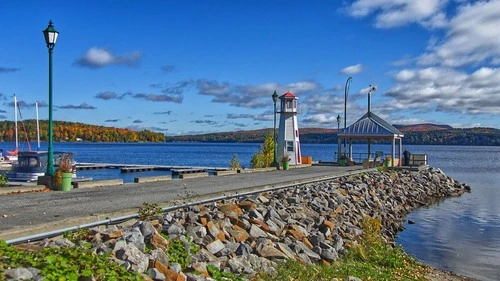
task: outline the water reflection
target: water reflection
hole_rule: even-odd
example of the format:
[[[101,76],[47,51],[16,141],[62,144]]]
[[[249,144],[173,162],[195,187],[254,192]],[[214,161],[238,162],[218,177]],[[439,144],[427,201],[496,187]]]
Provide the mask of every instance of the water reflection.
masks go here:
[[[406,230],[400,233],[397,242],[401,244],[406,251],[422,261],[436,267],[449,270],[482,280],[500,280],[500,216],[500,165],[499,161],[483,161],[487,159],[498,159],[500,148],[479,148],[475,151],[472,147],[452,152],[448,151],[445,156],[438,153],[433,154],[437,163],[432,165],[443,169],[446,174],[469,184],[472,188],[472,193],[466,194],[459,198],[448,199],[438,204],[427,208],[421,208],[407,217],[417,223],[413,225],[405,225]],[[476,157],[483,154],[482,159]],[[463,159],[477,159],[472,161]]]

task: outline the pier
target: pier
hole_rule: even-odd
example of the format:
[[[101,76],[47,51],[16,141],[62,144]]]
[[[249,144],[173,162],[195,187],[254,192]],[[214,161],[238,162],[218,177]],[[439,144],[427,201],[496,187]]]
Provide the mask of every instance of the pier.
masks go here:
[[[198,173],[207,173],[213,171],[223,171],[230,170],[230,168],[218,167],[207,167],[185,166],[178,166],[156,165],[148,165],[126,164],[100,163],[76,163],[76,171],[85,170],[108,169],[119,169],[121,173],[128,173],[150,171],[171,171],[173,176],[179,176],[183,174]]]

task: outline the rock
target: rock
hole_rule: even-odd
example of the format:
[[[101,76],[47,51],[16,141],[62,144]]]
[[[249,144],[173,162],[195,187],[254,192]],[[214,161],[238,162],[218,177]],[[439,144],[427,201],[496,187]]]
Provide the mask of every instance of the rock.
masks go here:
[[[267,245],[258,250],[258,254],[262,257],[267,258],[279,259],[283,259],[284,260],[288,258],[288,256],[279,250],[275,248],[271,245]]]
[[[233,241],[240,242],[244,242],[249,238],[249,234],[243,229],[239,228],[241,229],[229,229],[228,232],[231,235],[229,236],[235,240]]]
[[[176,234],[184,234],[185,232],[184,226],[182,224],[176,223],[171,225],[167,228],[167,232],[169,235]]]
[[[197,263],[193,263],[191,266],[195,271],[200,273],[204,275],[202,276],[209,277],[209,274],[207,270],[207,263],[203,262],[199,262]],[[189,281],[189,277],[188,275],[188,279]]]
[[[206,245],[206,249],[211,253],[214,254],[220,251],[225,248],[223,243],[219,240],[216,240]]]
[[[169,259],[165,252],[165,251],[166,250],[158,248],[160,249],[156,249],[152,250],[150,254],[152,258],[153,258],[155,262],[159,262],[166,266],[169,264]]]
[[[167,249],[170,242],[162,236],[157,233],[153,233],[150,240],[151,245],[156,249],[160,248],[161,249],[165,250]]]
[[[157,233],[157,231],[156,229],[151,222],[147,221],[143,221],[139,222],[139,228],[142,235],[147,241],[150,239],[153,234]]]
[[[32,272],[26,268],[21,268],[23,267],[19,268],[6,269],[4,274],[12,279],[9,280],[31,280],[34,276]]]
[[[149,260],[134,244],[130,243],[122,247],[115,251],[115,256],[120,259],[131,263],[131,270],[136,272],[141,273],[147,270],[149,262]],[[118,241],[121,242],[123,241]]]
[[[249,233],[250,237],[255,238],[264,237],[268,237],[268,234],[256,225],[252,224],[250,228],[250,232]]]
[[[178,263],[169,263],[169,266],[168,264],[169,269],[173,271],[178,273],[182,271],[182,266]]]
[[[224,204],[219,207],[219,210],[229,217],[238,218],[241,214],[242,216],[243,212],[239,206],[235,204]]]
[[[165,280],[165,275],[158,270],[159,269],[153,268],[149,268],[148,270],[148,274],[153,280],[157,281],[161,281]]]

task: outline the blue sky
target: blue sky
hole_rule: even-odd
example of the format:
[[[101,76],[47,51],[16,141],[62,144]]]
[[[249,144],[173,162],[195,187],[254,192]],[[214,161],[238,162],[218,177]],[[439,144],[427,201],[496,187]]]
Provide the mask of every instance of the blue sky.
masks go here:
[[[0,120],[15,120],[12,103],[14,93],[21,105],[24,119],[35,118],[34,102],[40,103],[40,119],[48,119],[48,53],[42,34],[50,19],[60,33],[53,55],[53,119],[140,130],[148,129],[172,135],[272,128],[273,124],[273,105],[271,96],[275,90],[281,95],[290,90],[299,97],[299,127],[337,128],[336,115],[344,113],[344,87],[348,77],[352,77],[347,104],[347,125],[351,124],[367,111],[367,86],[374,85],[378,88],[372,95],[372,111],[393,124],[435,123],[461,127],[500,127],[500,1],[434,0],[280,1],[267,0],[242,1],[117,1],[6,1],[0,3],[2,49],[0,56]]]

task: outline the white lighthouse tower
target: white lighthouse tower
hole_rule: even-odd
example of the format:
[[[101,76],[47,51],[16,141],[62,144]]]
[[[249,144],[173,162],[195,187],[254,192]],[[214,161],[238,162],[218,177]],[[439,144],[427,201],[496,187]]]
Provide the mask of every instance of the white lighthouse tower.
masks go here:
[[[278,146],[277,151],[278,161],[280,161],[286,153],[290,158],[290,165],[296,165],[301,164],[301,156],[299,136],[297,117],[298,111],[297,103],[298,97],[292,93],[288,92],[278,98],[281,100],[280,111],[277,113],[280,113],[279,133],[277,142]]]

